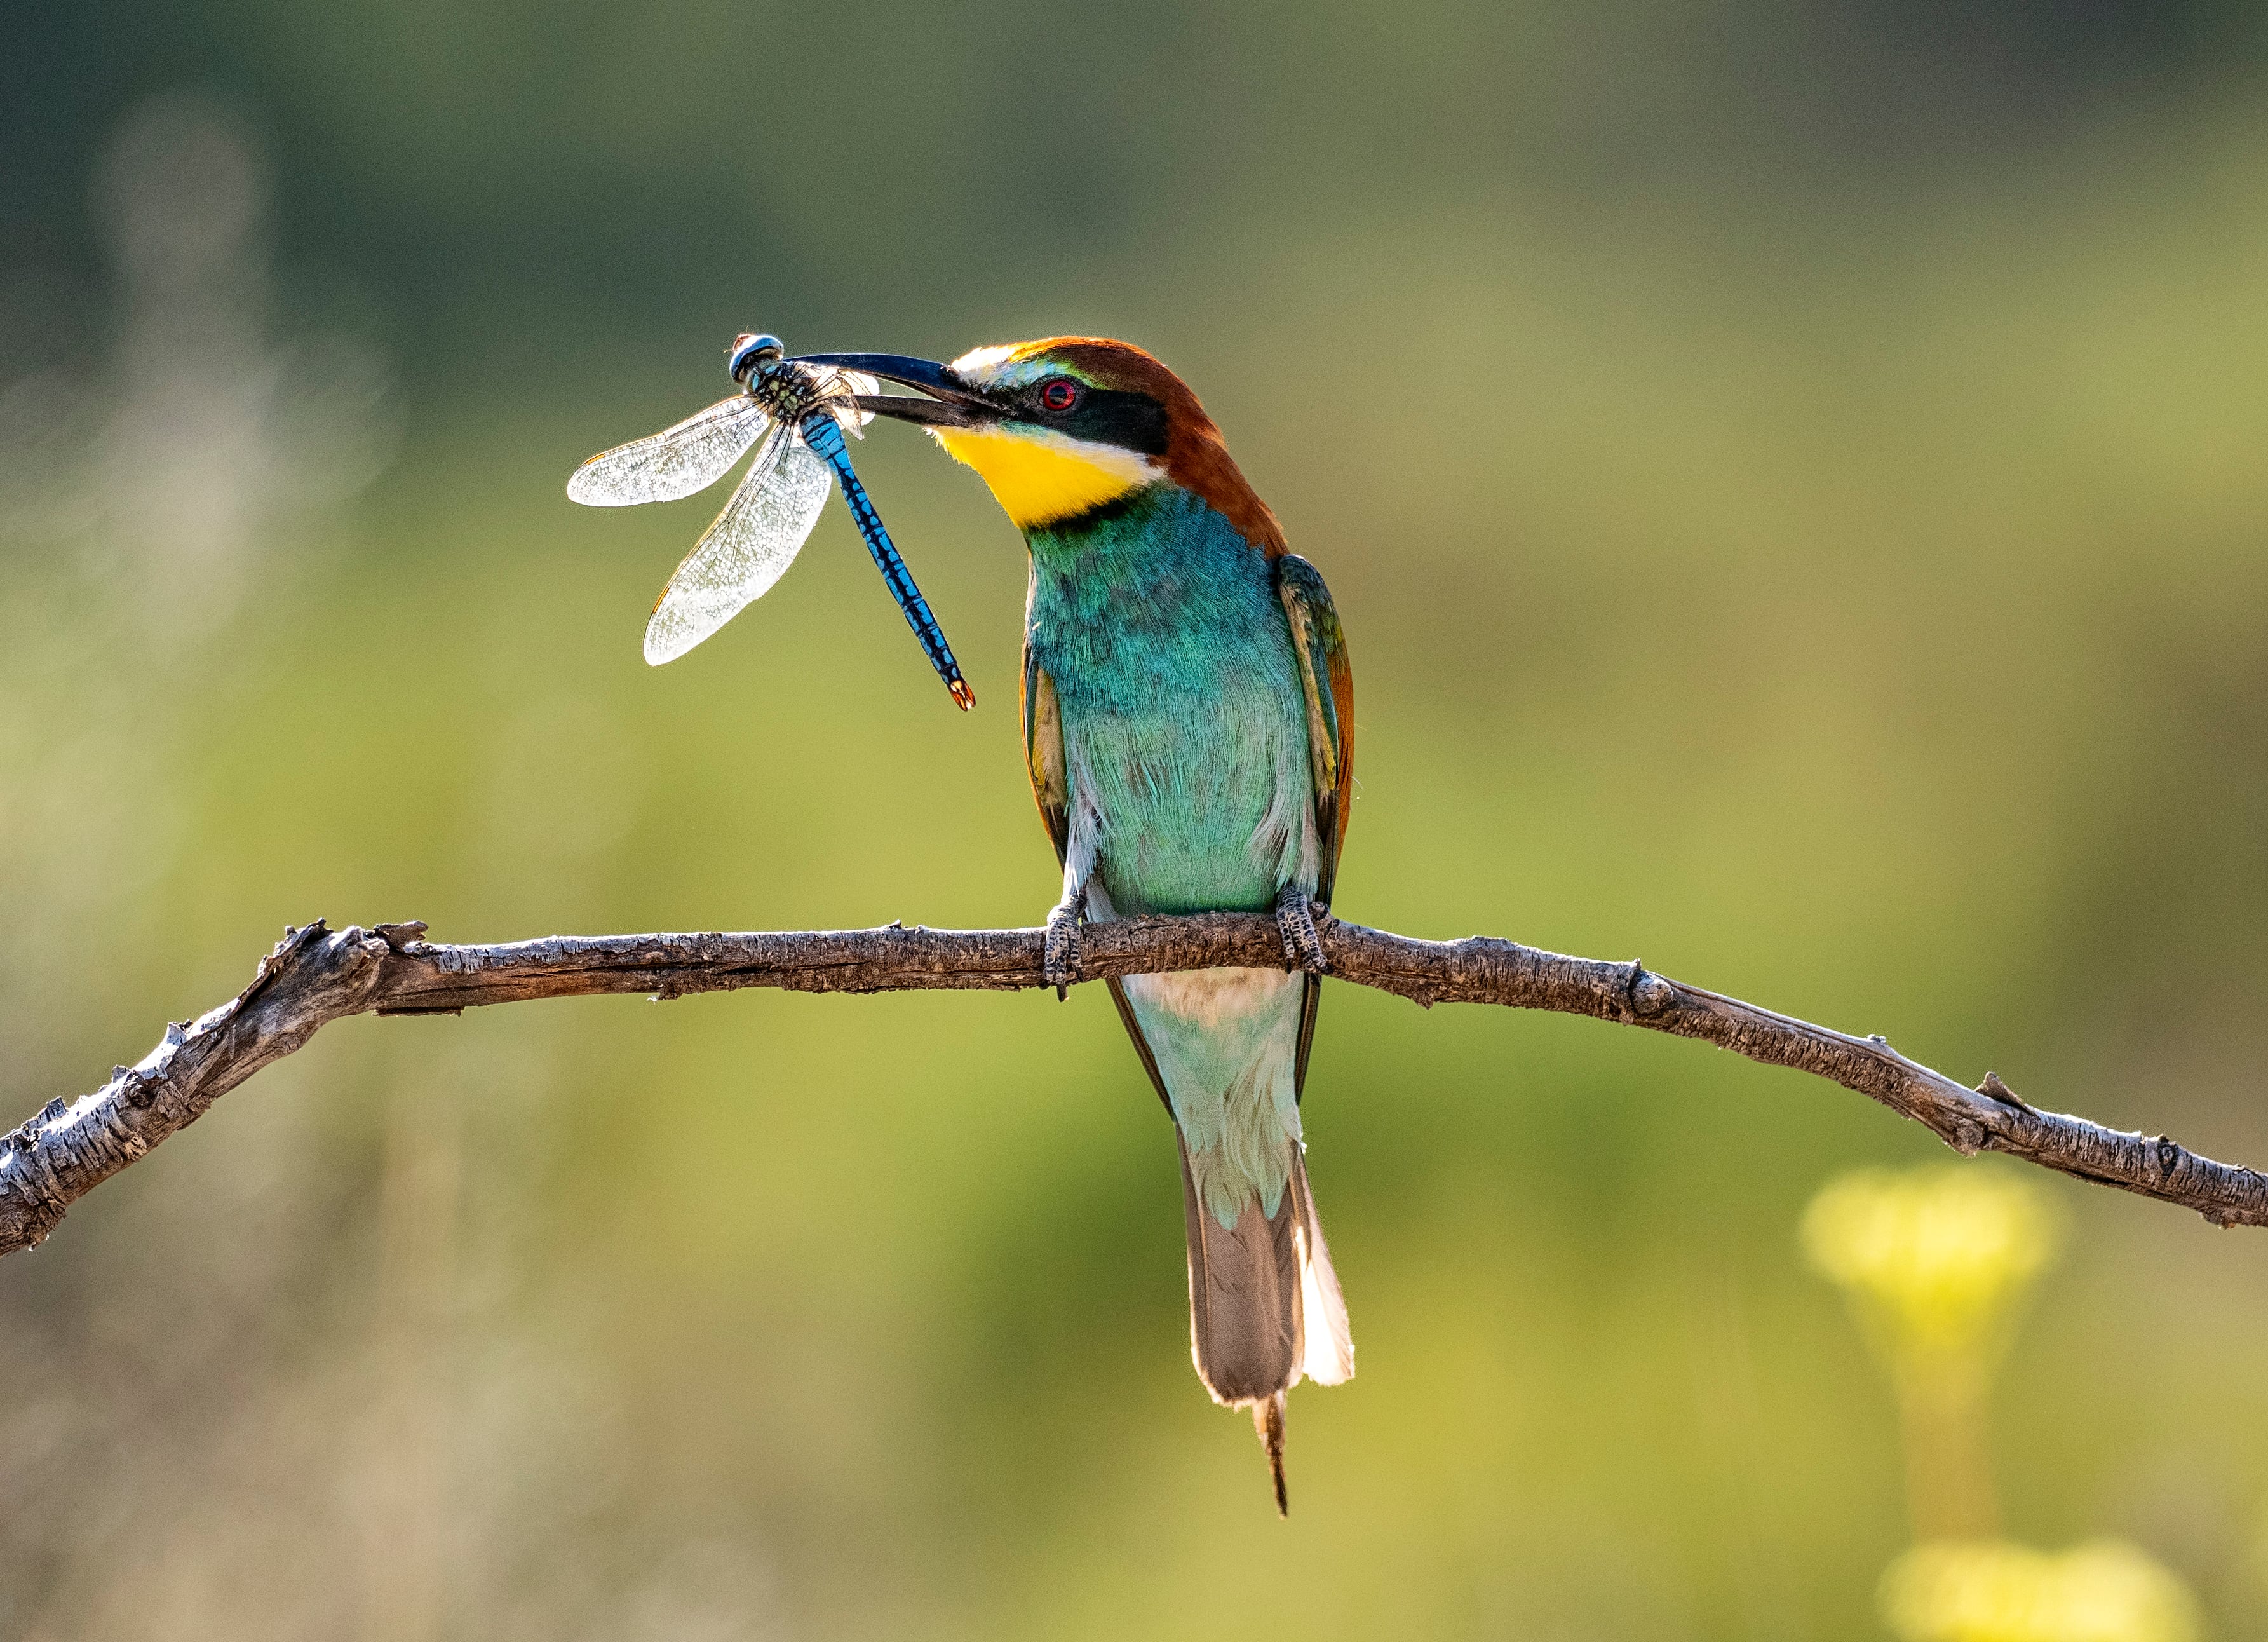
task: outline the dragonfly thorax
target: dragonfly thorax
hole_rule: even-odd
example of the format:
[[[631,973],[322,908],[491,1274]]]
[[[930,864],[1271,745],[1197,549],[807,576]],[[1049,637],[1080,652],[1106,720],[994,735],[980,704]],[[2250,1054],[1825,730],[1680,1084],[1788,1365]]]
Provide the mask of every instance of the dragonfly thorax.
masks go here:
[[[747,394],[758,400],[777,420],[791,427],[799,424],[805,416],[829,401],[846,397],[854,390],[840,380],[840,372],[822,372],[792,362],[777,361],[758,365],[747,379]]]

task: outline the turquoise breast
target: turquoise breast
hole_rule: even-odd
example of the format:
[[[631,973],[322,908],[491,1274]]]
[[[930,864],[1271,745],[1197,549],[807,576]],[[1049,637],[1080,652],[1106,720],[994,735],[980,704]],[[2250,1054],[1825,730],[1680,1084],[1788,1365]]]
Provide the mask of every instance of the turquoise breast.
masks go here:
[[[1028,633],[1037,662],[1055,682],[1075,810],[1091,803],[1098,828],[1098,879],[1118,912],[1268,909],[1285,883],[1314,881],[1314,847],[1304,697],[1270,565],[1216,510],[1179,487],[1160,483],[1074,531],[1034,530]]]

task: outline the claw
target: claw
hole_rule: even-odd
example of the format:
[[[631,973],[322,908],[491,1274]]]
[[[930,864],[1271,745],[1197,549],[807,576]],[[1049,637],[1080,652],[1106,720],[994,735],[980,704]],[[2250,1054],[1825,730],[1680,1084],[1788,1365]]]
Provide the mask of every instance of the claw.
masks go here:
[[[1055,988],[1059,1002],[1067,997],[1067,988],[1078,979],[1080,940],[1079,910],[1067,902],[1057,906],[1049,915],[1043,943],[1043,981]]]
[[[1311,897],[1296,887],[1286,887],[1277,898],[1275,912],[1286,957],[1292,968],[1318,975],[1329,973],[1329,966],[1317,931]]]

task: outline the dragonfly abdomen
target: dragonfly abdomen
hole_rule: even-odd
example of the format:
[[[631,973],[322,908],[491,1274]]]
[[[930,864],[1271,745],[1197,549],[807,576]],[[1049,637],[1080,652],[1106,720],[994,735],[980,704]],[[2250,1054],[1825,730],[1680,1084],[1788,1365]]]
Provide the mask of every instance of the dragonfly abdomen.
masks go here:
[[[944,634],[855,472],[843,433],[830,411],[810,412],[800,423],[800,433],[810,448],[829,464],[873,559],[933,667],[964,711],[974,705],[974,693],[963,678]]]

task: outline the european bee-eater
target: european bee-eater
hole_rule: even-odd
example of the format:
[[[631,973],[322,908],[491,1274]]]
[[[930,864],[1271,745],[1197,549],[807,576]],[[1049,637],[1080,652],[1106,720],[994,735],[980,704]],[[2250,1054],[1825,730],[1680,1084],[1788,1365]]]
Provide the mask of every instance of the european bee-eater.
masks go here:
[[[1178,1133],[1187,1226],[1193,1354],[1199,1376],[1218,1403],[1252,1408],[1282,1510],[1285,1393],[1303,1376],[1335,1385],[1354,1368],[1347,1317],[1307,1178],[1300,1112],[1323,968],[1310,907],[1329,902],[1351,799],[1352,677],[1330,594],[1313,565],[1295,556],[1193,392],[1148,352],[1116,340],[1060,338],[973,350],[947,365],[892,355],[817,355],[807,362],[872,373],[928,395],[860,397],[860,407],[925,425],[951,454],[979,473],[1026,539],[1030,560],[1021,715],[1032,789],[1063,868],[1062,899],[1049,921],[1049,976],[1068,977],[1079,922],[1142,913],[1275,909],[1291,966],[1140,976],[1108,983],[1121,1015]]]

